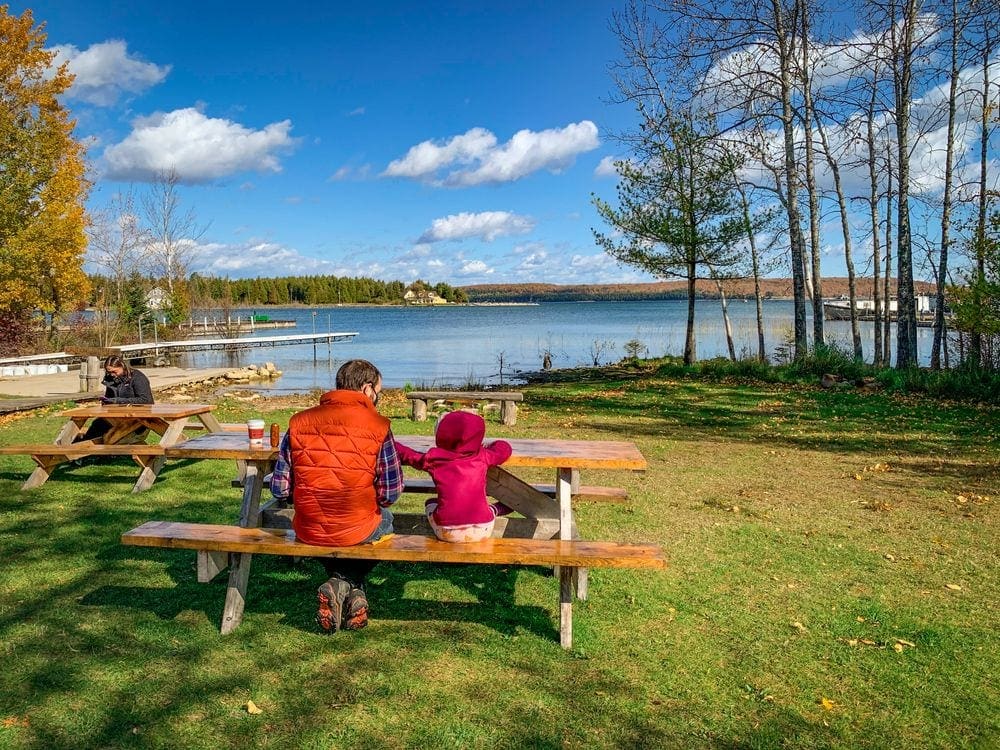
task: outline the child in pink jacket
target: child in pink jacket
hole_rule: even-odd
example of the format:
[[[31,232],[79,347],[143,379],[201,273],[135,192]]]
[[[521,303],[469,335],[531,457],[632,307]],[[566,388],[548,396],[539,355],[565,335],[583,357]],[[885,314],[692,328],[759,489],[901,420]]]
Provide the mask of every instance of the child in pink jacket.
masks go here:
[[[477,541],[491,536],[497,512],[496,506],[490,504],[486,495],[486,474],[489,467],[501,464],[511,456],[511,445],[502,439],[483,446],[486,428],[485,421],[479,415],[464,411],[446,413],[439,421],[435,431],[435,446],[423,454],[396,442],[396,449],[402,464],[429,472],[438,496],[428,500],[425,507],[429,523],[438,539],[450,542],[464,542]]]

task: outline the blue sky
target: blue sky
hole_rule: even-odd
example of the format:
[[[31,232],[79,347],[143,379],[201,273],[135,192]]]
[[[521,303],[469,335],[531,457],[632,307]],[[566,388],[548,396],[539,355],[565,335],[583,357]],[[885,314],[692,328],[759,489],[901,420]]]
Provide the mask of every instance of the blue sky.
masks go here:
[[[9,5],[14,14],[29,6],[48,32],[48,45],[78,78],[65,98],[88,145],[94,183],[90,204],[96,212],[132,184],[140,194],[156,173],[173,168],[183,182],[181,199],[209,229],[198,238],[189,268],[200,273],[231,277],[327,274],[466,284],[527,282],[584,283],[651,281],[651,276],[620,266],[596,247],[590,228],[602,226],[591,203],[592,194],[614,199],[615,177],[609,163],[622,154],[610,134],[635,126],[631,106],[608,103],[615,90],[608,66],[622,55],[609,23],[616,0],[510,0],[495,3],[374,1],[369,3],[141,2],[115,4],[94,0],[44,0]],[[940,77],[922,76],[914,96],[913,120],[924,135],[914,139],[913,194],[919,198],[939,195],[943,179],[945,85]],[[849,41],[860,55],[875,48],[849,15],[836,13],[837,38],[818,44],[824,86],[849,86],[846,71],[855,63],[839,43]],[[977,117],[971,93],[959,107],[959,182],[976,183]],[[845,275],[837,210],[828,202],[822,222],[823,276]],[[867,215],[860,201],[852,200],[857,272],[869,275]],[[842,167],[844,182],[857,198],[867,193],[867,170],[860,162]],[[915,232],[936,233],[933,202],[914,201]],[[861,147],[847,127],[830,126],[830,142],[848,158]],[[723,59],[714,71],[739,97],[747,74]],[[884,118],[884,149],[892,148],[892,122]],[[829,189],[830,173],[820,162],[818,183]],[[968,69],[962,84],[975,89],[978,72]],[[1000,174],[996,149],[991,149],[992,176]],[[777,148],[781,137],[773,128],[764,135]],[[1000,57],[991,66],[993,81],[1000,79]],[[777,266],[770,275],[788,276],[787,267]]]
[[[47,43],[77,74],[77,84],[65,101],[78,121],[77,134],[90,142],[88,154],[96,180],[89,204],[98,209],[133,182],[139,192],[155,171],[173,165],[184,182],[182,199],[208,227],[192,264],[194,270],[229,277],[315,273],[470,283],[534,281],[565,283],[651,279],[620,267],[595,247],[590,230],[597,222],[590,193],[613,194],[614,179],[598,168],[616,150],[605,134],[630,122],[630,108],[605,103],[613,86],[606,67],[619,51],[608,24],[613,5],[605,2],[393,2],[305,4],[190,2],[55,2],[11,3],[12,14],[30,7],[37,22],[46,22]]]

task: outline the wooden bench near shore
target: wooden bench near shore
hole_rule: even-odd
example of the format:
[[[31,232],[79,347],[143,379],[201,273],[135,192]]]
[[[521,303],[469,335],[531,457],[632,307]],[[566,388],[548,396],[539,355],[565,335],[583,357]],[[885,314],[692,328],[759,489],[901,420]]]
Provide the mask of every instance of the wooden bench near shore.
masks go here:
[[[500,404],[500,413],[501,423],[505,425],[512,425],[516,424],[517,403],[523,401],[523,394],[519,392],[487,391],[478,392],[470,391],[410,391],[405,396],[412,401],[412,421],[425,421],[427,417],[428,405],[433,402],[467,404],[476,404],[484,402]]]
[[[120,541],[125,545],[194,550],[201,555],[230,555],[230,568],[249,567],[249,555],[262,554],[301,557],[324,557],[401,562],[462,563],[507,565],[559,566],[560,642],[564,649],[572,646],[572,609],[573,587],[577,568],[604,567],[662,569],[667,566],[663,549],[656,545],[580,540],[507,538],[494,538],[472,543],[452,543],[439,541],[431,535],[393,534],[375,543],[345,547],[326,547],[310,545],[297,541],[292,530],[159,521],[150,521],[123,534]],[[239,614],[224,611],[222,633],[230,632],[239,623],[248,580],[248,573],[230,578],[230,597],[240,600]],[[236,622],[227,622],[226,617],[232,617]]]

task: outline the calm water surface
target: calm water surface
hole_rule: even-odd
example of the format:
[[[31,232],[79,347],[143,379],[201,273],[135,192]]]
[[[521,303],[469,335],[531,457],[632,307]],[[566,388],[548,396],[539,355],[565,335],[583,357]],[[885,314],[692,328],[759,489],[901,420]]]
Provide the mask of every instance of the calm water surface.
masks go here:
[[[373,361],[382,371],[386,387],[462,385],[468,383],[497,384],[503,382],[517,382],[517,372],[540,370],[545,351],[551,352],[553,367],[559,368],[617,361],[626,356],[625,342],[639,340],[651,356],[683,354],[687,303],[682,301],[544,303],[527,306],[371,307],[263,308],[230,313],[246,316],[253,312],[278,320],[295,320],[296,329],[261,329],[256,336],[320,332],[358,332],[351,343],[319,344],[314,348],[312,344],[250,349],[235,353],[209,352],[191,354],[177,363],[189,367],[226,367],[273,361],[285,374],[273,384],[273,390],[299,392],[331,387],[337,367],[348,358],[364,358]],[[696,312],[698,359],[727,355],[723,323],[718,301],[698,300]],[[793,334],[793,302],[768,300],[764,305],[766,347],[773,359]],[[756,352],[755,305],[751,302],[735,301],[729,304],[738,355],[750,356]],[[827,340],[849,345],[849,321],[827,321]],[[923,360],[927,360],[933,330],[920,327],[917,341]],[[867,359],[871,357],[872,324],[861,324]]]

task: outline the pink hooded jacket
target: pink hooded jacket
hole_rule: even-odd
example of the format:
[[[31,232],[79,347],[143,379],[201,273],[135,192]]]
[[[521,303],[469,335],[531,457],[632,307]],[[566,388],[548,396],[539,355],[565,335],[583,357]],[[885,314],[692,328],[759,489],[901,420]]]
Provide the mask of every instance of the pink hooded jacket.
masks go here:
[[[486,427],[485,422],[479,415],[463,411],[447,413],[437,425],[435,447],[422,454],[396,441],[396,449],[402,463],[428,472],[435,484],[438,505],[434,513],[434,521],[441,526],[459,526],[469,524],[487,523],[495,517],[486,496],[486,475],[488,467],[501,464],[511,456],[511,445],[502,439],[483,446]]]

